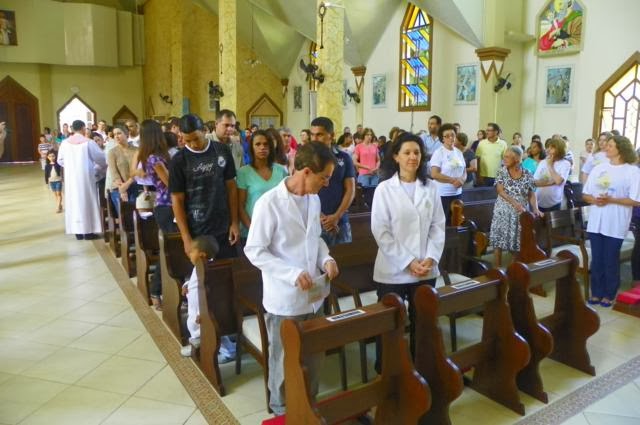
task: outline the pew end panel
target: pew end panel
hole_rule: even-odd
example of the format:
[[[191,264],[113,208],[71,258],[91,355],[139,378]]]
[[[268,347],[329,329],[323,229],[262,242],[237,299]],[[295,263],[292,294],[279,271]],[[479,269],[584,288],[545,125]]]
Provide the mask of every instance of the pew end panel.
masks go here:
[[[595,375],[595,369],[591,364],[586,345],[588,337],[594,334],[599,327],[599,318],[596,312],[584,302],[579,285],[575,276],[578,259],[570,251],[563,251],[560,256],[529,264],[518,262],[512,264],[508,271],[510,285],[509,298],[511,313],[516,328],[527,340],[531,346],[532,358],[528,365],[518,376],[518,384],[521,390],[546,403],[548,398],[543,389],[542,377],[539,372],[539,362],[547,356],[591,375]],[[554,312],[550,316],[540,319],[536,317],[534,305],[530,295],[531,289],[547,282],[556,282],[556,295]]]
[[[450,425],[449,408],[451,403],[462,394],[464,387],[462,373],[455,363],[447,357],[442,334],[438,321],[439,297],[437,290],[427,285],[422,285],[416,291],[415,299],[416,317],[416,329],[421,330],[416,335],[416,342],[415,365],[416,369],[427,381],[432,391],[432,403],[431,408],[420,420],[419,424],[441,424]]]
[[[326,318],[313,319],[305,322],[284,321],[281,329],[285,354],[285,380],[287,411],[287,422],[310,424],[336,423],[367,411],[377,405],[375,424],[414,424],[430,407],[430,391],[425,381],[414,369],[408,354],[408,348],[404,339],[405,307],[397,296],[389,294],[379,303],[361,308],[363,314],[332,322]],[[311,400],[305,368],[301,365],[305,356],[378,335],[382,335],[383,354],[381,375],[371,382],[354,390],[342,393],[338,396],[314,404]]]
[[[137,284],[138,289],[145,300],[151,305],[150,288],[150,276],[156,267],[160,267],[159,262],[159,253],[158,230],[157,224],[153,216],[143,218],[136,209],[134,212],[134,236],[136,251],[135,257]]]
[[[163,233],[160,229],[158,234],[160,251],[160,260],[163,302],[162,318],[181,345],[186,345],[188,341],[188,333],[181,318],[181,307],[183,303],[183,297],[181,293],[182,286],[185,280],[192,274],[193,266],[184,251],[183,243],[179,233]]]
[[[135,260],[134,219],[135,206],[127,202],[120,201],[118,210],[119,218],[120,249],[122,265],[130,278],[135,276],[135,269],[136,265]]]
[[[107,230],[110,234],[109,240],[108,244],[114,254],[116,258],[120,258],[121,254],[120,249],[120,242],[119,225],[115,216],[115,210],[113,204],[111,200],[110,190],[107,188],[107,201],[106,205],[107,215],[107,221],[108,225]]]

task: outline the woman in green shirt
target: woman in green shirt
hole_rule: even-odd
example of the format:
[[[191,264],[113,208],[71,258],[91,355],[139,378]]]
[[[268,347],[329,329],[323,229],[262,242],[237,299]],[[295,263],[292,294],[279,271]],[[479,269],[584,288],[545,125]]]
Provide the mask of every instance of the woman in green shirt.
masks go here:
[[[242,224],[241,229],[241,238],[246,241],[246,239],[251,222],[251,218],[256,201],[265,193],[276,186],[282,180],[287,177],[288,173],[285,167],[279,164],[275,163],[276,150],[274,142],[269,134],[263,130],[259,130],[253,133],[250,145],[249,154],[251,160],[250,164],[240,168],[237,173],[238,200],[239,206],[239,217]]]
[[[537,140],[532,140],[531,144],[528,150],[528,156],[522,163],[522,167],[529,171],[533,175],[537,169],[538,165],[541,160],[545,159],[545,152],[543,147],[541,141]]]

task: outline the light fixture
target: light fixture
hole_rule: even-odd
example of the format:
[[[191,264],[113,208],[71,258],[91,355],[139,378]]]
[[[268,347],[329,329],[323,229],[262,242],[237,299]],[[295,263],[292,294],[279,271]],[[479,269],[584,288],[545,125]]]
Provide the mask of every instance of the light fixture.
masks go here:
[[[254,7],[252,3],[251,8],[251,57],[245,61],[245,63],[253,68],[258,65],[262,63],[261,62],[257,57],[255,52],[254,43]]]
[[[492,73],[494,74],[496,78],[500,78],[506,58],[511,53],[510,49],[495,47],[490,47],[478,49],[475,51],[481,63],[481,69],[485,81],[488,81]]]

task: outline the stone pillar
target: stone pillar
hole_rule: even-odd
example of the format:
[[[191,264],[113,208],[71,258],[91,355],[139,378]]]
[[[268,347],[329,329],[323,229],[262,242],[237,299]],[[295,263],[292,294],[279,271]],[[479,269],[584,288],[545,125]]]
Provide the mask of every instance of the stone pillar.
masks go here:
[[[285,126],[288,126],[288,89],[289,79],[284,77],[281,81],[283,102],[282,108],[283,114],[282,120],[283,120],[282,124]]]
[[[361,123],[364,127],[364,118],[363,114],[364,110],[364,95],[363,90],[364,84],[363,84],[366,71],[366,66],[361,66],[352,68],[351,69],[354,76],[356,87],[356,92],[360,98],[360,102],[356,104],[356,125]]]
[[[170,48],[171,58],[171,95],[172,103],[170,107],[171,115],[179,117],[183,115],[183,104],[182,100],[184,95],[183,84],[183,47],[184,39],[183,35],[184,23],[184,9],[183,0],[172,0],[170,9],[173,17],[170,28],[171,34],[171,44]]]
[[[332,7],[325,7],[323,0],[318,0],[317,4],[320,9],[326,11],[322,26],[319,14],[316,19],[317,25],[318,58],[319,72],[324,75],[324,82],[320,84],[317,93],[317,115],[329,117],[333,121],[335,132],[338,133],[343,128],[343,108],[342,101],[343,89],[342,85],[344,62],[344,21],[345,17],[344,0],[331,1]]]
[[[220,44],[218,47],[222,50],[217,52],[220,56],[220,82],[224,95],[220,100],[221,104],[221,109],[229,109],[237,113],[237,34],[237,0],[225,0],[219,2],[219,38]]]

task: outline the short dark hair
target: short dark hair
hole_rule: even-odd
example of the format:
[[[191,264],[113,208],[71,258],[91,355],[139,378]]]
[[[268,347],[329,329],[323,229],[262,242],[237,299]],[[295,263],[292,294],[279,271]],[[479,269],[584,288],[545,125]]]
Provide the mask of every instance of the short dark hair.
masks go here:
[[[497,123],[490,122],[486,125],[489,127],[493,128],[494,131],[496,131],[496,133],[500,133],[502,131]]]
[[[461,145],[466,147],[468,143],[468,137],[464,132],[460,132],[456,134],[456,140],[460,142]]]
[[[167,146],[168,149],[173,148],[178,146],[178,140],[177,135],[170,131],[167,131],[163,132],[163,133]]]
[[[336,159],[329,147],[320,142],[310,142],[301,146],[297,151],[294,162],[294,166],[295,170],[301,170],[308,167],[313,173],[318,173],[324,170],[329,163],[335,164]]]
[[[220,120],[221,118],[226,117],[236,119],[236,116],[234,112],[228,109],[222,109],[216,113],[216,121]]]
[[[532,143],[535,140],[541,141],[541,136],[537,134],[534,134],[531,139]]]
[[[124,133],[124,134],[128,136],[129,134],[129,130],[127,126],[121,123],[119,123],[114,126],[114,130],[117,129]]]
[[[192,114],[188,114],[181,117],[179,126],[182,133],[192,133],[198,130],[203,130],[204,125],[202,119],[198,115]]]
[[[363,133],[359,132],[356,132],[353,136],[354,140],[363,140],[364,138],[364,137]]]
[[[399,168],[398,164],[393,157],[399,153],[403,144],[409,142],[415,142],[418,146],[420,150],[421,156],[417,174],[417,178],[425,185],[429,178],[428,174],[428,170],[425,164],[427,161],[426,153],[421,137],[409,132],[404,132],[397,136],[390,149],[385,155],[381,169],[383,175],[385,179],[391,178],[396,172],[399,172]]]
[[[251,134],[251,138],[249,144],[249,156],[251,161],[250,165],[255,166],[255,153],[253,143],[256,136],[260,136],[265,137],[268,143],[269,149],[267,160],[267,164],[270,168],[272,166],[275,160],[276,152],[276,147],[273,138],[269,132],[265,130],[257,130]]]
[[[195,238],[192,242],[192,248],[204,253],[208,259],[214,258],[218,254],[219,250],[219,245],[215,237],[208,235],[202,235]]]
[[[334,126],[333,122],[330,118],[321,116],[316,118],[311,122],[311,127],[315,126],[324,128],[328,133],[334,133]]]
[[[174,116],[171,116],[167,122],[169,126],[169,128],[174,127],[172,126],[180,127],[180,119]]]
[[[435,119],[438,125],[442,125],[442,118],[439,116],[437,115],[433,115],[429,117],[428,121],[432,120],[430,119]]]
[[[73,131],[75,132],[80,131],[86,127],[85,123],[81,120],[74,120],[71,126]]]
[[[351,133],[347,132],[345,133],[344,133],[338,138],[337,145],[339,146],[343,146],[347,138],[351,137],[353,140],[353,136]]]
[[[92,139],[96,137],[98,137],[103,140],[104,140],[103,135],[99,133],[94,131],[94,132],[91,133],[91,137]]]
[[[447,131],[451,130],[456,134],[458,134],[454,125],[450,123],[445,123],[439,127],[438,134],[440,141],[442,141],[444,132]]]

